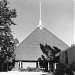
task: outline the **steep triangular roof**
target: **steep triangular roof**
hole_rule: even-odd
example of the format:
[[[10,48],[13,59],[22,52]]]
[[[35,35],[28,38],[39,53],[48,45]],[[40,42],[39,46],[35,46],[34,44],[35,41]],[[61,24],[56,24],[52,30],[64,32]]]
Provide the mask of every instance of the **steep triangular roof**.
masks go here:
[[[15,51],[16,53],[16,60],[36,60],[41,56],[42,52],[42,50],[41,50],[39,45],[40,43],[45,45],[46,44],[50,45],[51,47],[55,46],[62,50],[64,50],[68,48],[69,46],[62,41],[48,30],[47,30],[43,25],[41,29],[40,26],[37,26],[23,41],[18,45]]]

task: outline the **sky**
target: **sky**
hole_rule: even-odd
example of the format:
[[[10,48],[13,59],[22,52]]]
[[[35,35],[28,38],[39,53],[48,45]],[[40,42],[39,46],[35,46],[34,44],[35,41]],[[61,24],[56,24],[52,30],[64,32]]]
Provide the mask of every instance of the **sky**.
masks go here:
[[[19,42],[22,42],[29,33],[38,26],[39,18],[39,2],[41,1],[42,5],[42,21],[44,26],[51,32],[59,38],[64,42],[70,46],[74,43],[74,4],[73,0],[7,0],[11,3],[9,6],[11,9],[14,8],[15,8],[17,13],[17,17],[14,19],[13,19],[16,24],[16,25],[11,27],[13,32],[13,34],[17,39],[18,37]]]

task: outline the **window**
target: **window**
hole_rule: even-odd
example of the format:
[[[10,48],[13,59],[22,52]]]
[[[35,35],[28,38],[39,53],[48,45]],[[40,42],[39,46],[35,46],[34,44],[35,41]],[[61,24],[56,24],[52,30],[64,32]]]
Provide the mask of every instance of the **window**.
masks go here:
[[[23,68],[31,67],[32,68],[36,67],[36,62],[23,62]]]

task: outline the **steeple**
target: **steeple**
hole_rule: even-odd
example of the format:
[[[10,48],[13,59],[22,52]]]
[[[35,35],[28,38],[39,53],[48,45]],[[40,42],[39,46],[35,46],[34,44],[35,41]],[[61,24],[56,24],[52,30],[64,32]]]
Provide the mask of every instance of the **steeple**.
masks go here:
[[[41,14],[41,1],[40,3],[40,16],[39,25],[42,25]]]
[[[43,26],[42,23],[41,12],[41,1],[40,3],[40,12],[39,17],[40,15],[39,21],[39,25],[36,27],[40,27],[41,30]]]

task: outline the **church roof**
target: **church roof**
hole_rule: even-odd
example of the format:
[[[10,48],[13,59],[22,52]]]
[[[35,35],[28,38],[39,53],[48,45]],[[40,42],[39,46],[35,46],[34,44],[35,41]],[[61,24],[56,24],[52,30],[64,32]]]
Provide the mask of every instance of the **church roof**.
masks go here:
[[[62,50],[64,50],[70,47],[61,40],[53,34],[43,26],[37,26],[23,41],[18,45],[15,51],[16,55],[16,60],[36,60],[43,54],[41,49],[40,48],[40,44],[39,46],[40,43],[45,45],[46,44],[50,45],[51,47],[55,46]]]

